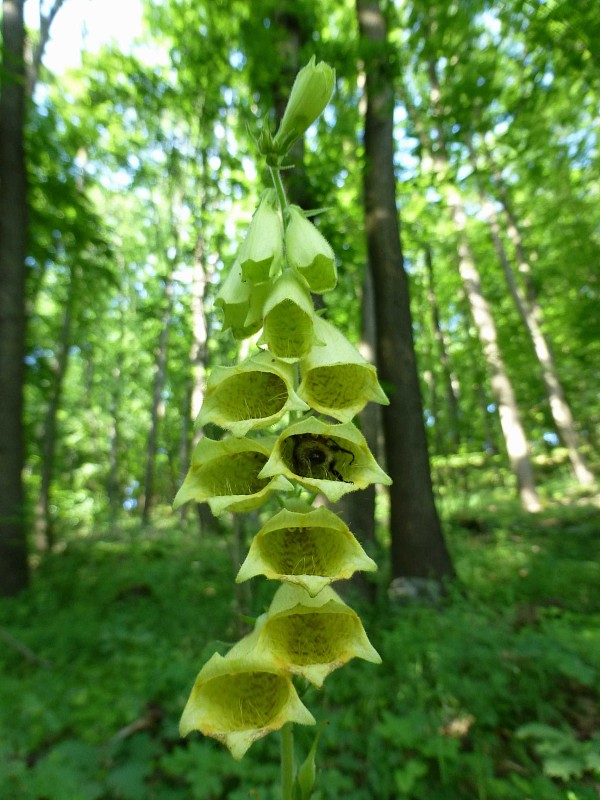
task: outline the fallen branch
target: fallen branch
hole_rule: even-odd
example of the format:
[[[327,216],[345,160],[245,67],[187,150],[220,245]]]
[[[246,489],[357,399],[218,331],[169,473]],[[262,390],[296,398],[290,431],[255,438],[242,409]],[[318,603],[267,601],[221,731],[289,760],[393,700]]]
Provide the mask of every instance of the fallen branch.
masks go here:
[[[22,655],[29,662],[37,664],[46,668],[51,668],[53,663],[37,655],[28,647],[10,634],[4,629],[0,627],[0,639]]]

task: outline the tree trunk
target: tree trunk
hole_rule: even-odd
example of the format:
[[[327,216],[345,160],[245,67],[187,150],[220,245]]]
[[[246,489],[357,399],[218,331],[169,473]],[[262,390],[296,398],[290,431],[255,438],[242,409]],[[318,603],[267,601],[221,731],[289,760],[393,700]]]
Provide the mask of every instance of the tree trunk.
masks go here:
[[[109,460],[106,487],[110,519],[115,520],[119,511],[122,507],[122,488],[120,480],[121,423],[121,408],[123,392],[122,373],[125,360],[124,344],[125,340],[125,312],[123,304],[120,309],[119,318],[120,344],[116,356],[116,362],[111,372],[113,382],[110,394],[110,425],[108,434],[110,439]],[[125,274],[125,266],[121,264],[121,269]]]
[[[536,356],[539,362],[552,416],[558,433],[567,450],[573,473],[581,486],[591,486],[594,482],[594,477],[579,450],[579,442],[572,413],[560,381],[550,346],[541,326],[542,311],[538,303],[529,303],[517,283],[501,238],[500,227],[494,206],[490,199],[482,195],[483,210],[489,224],[492,240],[512,298],[523,323],[532,341]]]
[[[40,2],[39,29],[39,38],[36,46],[30,56],[27,71],[27,79],[28,95],[32,97],[35,86],[38,81],[44,52],[50,37],[50,29],[55,18],[58,12],[66,0],[54,0],[53,4],[46,14],[42,13]]]
[[[27,242],[27,187],[24,150],[25,90],[23,0],[4,0],[2,23],[3,60],[0,72],[0,373],[0,516],[0,595],[14,595],[28,585],[28,574],[25,501],[22,475],[24,464],[23,401],[25,339],[25,262]]]
[[[165,384],[168,354],[168,344],[173,312],[173,286],[172,267],[170,266],[168,275],[165,279],[165,297],[166,301],[156,353],[156,363],[152,399],[150,428],[147,445],[142,515],[142,525],[149,525],[154,496],[155,463],[160,421],[164,415],[164,409],[162,397]]]
[[[51,490],[55,465],[58,417],[71,344],[71,336],[73,317],[73,305],[76,292],[74,275],[71,271],[64,308],[60,337],[57,345],[58,353],[53,366],[53,383],[48,401],[43,429],[41,476],[40,492],[36,506],[36,545],[39,550],[49,550],[54,543],[54,535],[51,511]]]
[[[573,415],[562,386],[549,342],[543,330],[542,321],[543,314],[534,289],[529,261],[526,256],[519,228],[510,203],[504,189],[502,201],[508,222],[508,234],[514,246],[518,262],[518,270],[525,280],[525,292],[518,284],[502,240],[500,224],[494,204],[486,194],[480,182],[479,189],[484,213],[489,224],[492,241],[506,280],[512,298],[522,321],[532,342],[536,356],[539,362],[552,416],[559,436],[567,450],[573,473],[578,482],[583,486],[594,485],[595,479],[580,451],[580,445]],[[471,156],[474,167],[476,159],[474,152],[471,148]]]
[[[456,382],[452,375],[446,342],[441,326],[435,286],[431,248],[428,245],[425,249],[425,258],[428,280],[428,300],[431,310],[434,338],[437,346],[439,363],[442,371],[446,398],[446,403],[448,414],[448,431],[451,448],[456,452],[459,448],[460,442],[459,408],[457,395],[454,387]]]
[[[363,177],[368,258],[373,274],[378,341],[377,350],[380,377],[390,396],[390,406],[383,410],[387,470],[394,482],[390,491],[391,564],[393,578],[433,579],[439,582],[453,576],[453,567],[443,537],[434,501],[412,331],[407,277],[404,268],[396,203],[393,123],[394,99],[388,58],[386,23],[377,0],[357,0],[357,12],[366,70],[365,162]]]
[[[533,470],[529,454],[529,447],[511,381],[506,370],[497,339],[497,332],[491,308],[483,292],[480,279],[466,234],[466,216],[462,200],[458,191],[454,186],[447,186],[445,192],[446,199],[458,234],[458,248],[459,270],[463,282],[490,376],[491,389],[498,404],[500,421],[511,467],[517,481],[518,492],[522,506],[527,512],[538,512],[541,507],[535,484]]]
[[[435,170],[442,180],[442,191],[451,214],[458,237],[457,247],[459,272],[463,283],[490,376],[491,389],[498,405],[500,420],[508,456],[516,481],[522,507],[529,512],[538,512],[541,507],[535,484],[534,475],[529,453],[529,446],[511,382],[505,367],[498,344],[496,328],[491,308],[483,292],[480,278],[471,249],[466,230],[467,219],[461,195],[455,186],[445,181],[449,166],[443,129],[437,125],[437,150],[429,146]],[[431,108],[435,117],[441,116],[441,94],[434,61],[429,61],[429,67]]]

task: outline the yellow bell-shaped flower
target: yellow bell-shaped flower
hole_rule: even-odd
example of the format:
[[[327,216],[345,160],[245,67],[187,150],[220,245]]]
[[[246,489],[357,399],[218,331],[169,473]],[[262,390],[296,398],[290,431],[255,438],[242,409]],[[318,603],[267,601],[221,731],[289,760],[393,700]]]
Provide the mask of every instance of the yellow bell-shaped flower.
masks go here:
[[[315,314],[310,293],[291,270],[286,270],[277,280],[273,286],[265,303],[263,312],[264,328],[259,344],[266,344],[273,355],[287,362],[295,362],[307,355],[317,342],[314,331]]]
[[[289,481],[282,476],[264,478],[258,476],[269,458],[271,439],[227,438],[217,441],[204,437],[197,444],[192,455],[191,466],[173,502],[174,510],[190,500],[208,503],[213,513],[218,516],[225,511],[240,512],[252,510],[261,506],[276,491],[288,491],[293,488]]]
[[[352,423],[336,424],[327,423],[310,416],[289,425],[280,435],[276,441],[268,461],[259,474],[259,478],[270,478],[280,475],[295,481],[310,491],[322,493],[333,503],[346,493],[363,488],[373,483],[391,484],[391,479],[379,466],[372,455],[363,436]]]
[[[251,221],[247,234],[241,246],[238,258],[242,273],[243,280],[258,283],[270,280],[279,273],[283,260],[283,248],[282,223],[276,208],[277,200],[275,191],[271,189],[264,193]]]
[[[214,367],[208,378],[204,402],[196,421],[196,428],[211,422],[231,431],[235,436],[243,436],[250,430],[264,428],[279,420],[288,411],[306,411],[310,407],[294,392],[294,378],[292,366],[277,359],[267,351],[260,352],[234,367]]]
[[[263,323],[262,316],[263,305],[270,289],[270,283],[253,284],[249,281],[244,281],[239,260],[235,261],[225,279],[214,301],[214,305],[221,308],[223,312],[223,330],[231,329],[235,338],[242,339],[252,335],[261,329]]]
[[[301,208],[292,204],[289,208],[289,219],[285,232],[286,251],[289,264],[295,269],[306,282],[312,292],[321,293],[334,289],[337,282],[337,275],[334,252],[327,240],[307,218]]]
[[[318,412],[331,416],[342,422],[349,422],[371,401],[386,405],[390,402],[378,382],[376,368],[367,362],[335,326],[318,316],[315,321],[315,334],[323,344],[312,348],[309,354],[301,361],[301,370],[302,380],[298,389],[299,396]]]
[[[242,640],[224,657],[214,654],[201,670],[197,677],[180,722],[180,735],[187,736],[193,729],[223,742],[236,760],[240,760],[253,742],[278,729],[288,722],[303,724],[315,724],[314,718],[300,700],[289,675],[273,663],[271,657],[258,655],[253,652],[255,637],[251,636]]]
[[[381,663],[381,658],[368,639],[358,615],[329,587],[325,587],[316,597],[312,597],[301,587],[283,584],[276,592],[268,612],[257,620],[255,634],[258,640],[256,652],[264,652],[283,668],[304,677],[319,688],[330,673],[355,657],[374,663]]]
[[[324,506],[315,508],[299,503],[280,511],[266,523],[254,537],[248,554],[238,573],[236,581],[240,583],[260,574],[268,578],[302,586],[311,596],[315,596],[332,581],[349,578],[357,571],[376,571],[377,565],[367,555],[353,534],[338,516]]]

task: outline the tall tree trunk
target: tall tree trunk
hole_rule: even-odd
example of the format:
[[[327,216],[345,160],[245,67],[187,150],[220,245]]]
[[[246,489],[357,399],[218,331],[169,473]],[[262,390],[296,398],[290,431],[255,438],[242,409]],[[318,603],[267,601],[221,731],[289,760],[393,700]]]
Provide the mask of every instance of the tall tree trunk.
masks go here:
[[[528,512],[538,512],[541,507],[535,483],[528,442],[512,385],[504,364],[498,342],[496,327],[491,308],[483,292],[481,281],[471,249],[467,234],[467,219],[462,198],[457,188],[443,179],[448,174],[449,166],[444,134],[440,124],[436,129],[438,134],[437,149],[430,147],[434,167],[442,182],[442,191],[451,214],[458,237],[458,266],[490,376],[491,387],[498,406],[501,425],[511,468],[516,478],[518,491],[522,507]],[[429,66],[431,108],[435,117],[441,116],[441,95],[435,62],[430,59]]]
[[[396,203],[393,122],[394,100],[387,48],[387,32],[385,20],[377,0],[357,0],[357,14],[366,70],[365,162],[363,177],[368,258],[373,274],[378,341],[377,346],[379,374],[390,395],[390,406],[383,410],[387,470],[394,482],[390,490],[391,564],[393,578],[430,578],[439,581],[453,576],[453,567],[443,537],[434,501],[413,339],[407,277],[404,268]]]
[[[39,38],[33,51],[30,55],[27,70],[27,84],[29,96],[32,96],[35,86],[38,81],[44,52],[50,37],[50,29],[55,18],[58,12],[66,0],[54,0],[53,4],[46,14],[43,15],[40,2],[39,27]]]
[[[152,397],[150,429],[147,443],[142,516],[142,525],[149,525],[154,496],[155,465],[159,426],[164,413],[164,407],[162,397],[166,379],[166,375],[168,355],[168,343],[173,313],[173,286],[172,265],[170,265],[168,274],[165,279],[165,297],[166,301],[156,353],[156,363]]]
[[[431,249],[428,245],[425,249],[425,259],[428,279],[427,296],[431,311],[434,337],[438,352],[438,357],[443,377],[448,415],[448,430],[451,447],[455,452],[459,449],[460,441],[459,405],[455,387],[456,381],[453,377],[448,354],[447,344],[441,327],[439,311],[435,289],[434,270]]]
[[[187,469],[190,458],[190,448],[195,446],[202,434],[196,429],[190,437],[190,429],[198,415],[204,401],[207,361],[208,325],[204,309],[206,289],[208,285],[209,277],[205,255],[205,241],[201,232],[197,236],[192,272],[191,293],[192,327],[192,344],[190,350],[191,378],[184,408],[180,455],[180,463],[183,470]],[[214,516],[207,504],[196,504],[200,529],[203,534],[216,528]],[[200,189],[203,193],[200,219],[203,220],[205,208],[205,190]],[[184,505],[181,510],[182,518],[187,516],[188,505]],[[205,166],[206,156],[204,152],[201,158]]]
[[[125,320],[124,299],[119,310],[119,320],[120,342],[116,357],[116,361],[111,373],[113,379],[110,394],[109,460],[106,487],[110,519],[114,521],[121,506],[122,498],[122,490],[120,479],[121,421],[121,406],[123,393],[122,374],[125,358]],[[125,264],[121,263],[122,273],[126,274]]]
[[[466,233],[466,216],[461,196],[455,186],[446,186],[445,195],[458,236],[458,248],[459,270],[463,282],[490,376],[491,389],[498,404],[500,422],[511,467],[516,479],[521,504],[526,511],[537,512],[541,507],[535,484],[534,475],[529,453],[529,445],[522,422],[513,388],[502,357],[498,343],[496,327],[491,308],[483,292],[479,275]]]
[[[492,240],[512,298],[522,321],[531,339],[540,366],[552,416],[559,436],[567,450],[573,473],[581,486],[591,486],[594,482],[594,477],[579,450],[579,442],[572,413],[560,381],[550,346],[541,326],[542,311],[539,304],[528,302],[517,282],[502,241],[500,226],[494,206],[490,199],[482,195],[483,210],[489,224]]]
[[[518,271],[525,287],[525,292],[528,300],[533,303],[537,302],[537,297],[532,276],[531,260],[527,255],[520,229],[508,190],[498,167],[494,161],[489,149],[484,145],[484,155],[487,164],[494,177],[495,188],[507,220],[507,234],[515,249],[518,265]]]
[[[483,210],[489,225],[492,241],[506,280],[513,302],[532,342],[536,356],[539,362],[552,416],[559,436],[567,450],[573,473],[578,482],[583,486],[594,485],[595,479],[580,451],[580,444],[572,412],[561,383],[550,344],[543,330],[542,322],[543,314],[534,289],[529,261],[526,256],[519,228],[506,192],[503,192],[503,204],[508,222],[508,234],[514,246],[518,262],[518,270],[523,277],[526,287],[524,292],[518,283],[502,240],[501,227],[494,203],[486,194],[480,181],[479,189]],[[475,152],[471,148],[471,159],[476,169]]]
[[[14,595],[28,585],[28,575],[25,500],[22,475],[24,464],[23,402],[25,335],[25,262],[27,242],[27,187],[24,146],[25,106],[24,27],[23,10],[24,0],[4,0],[2,22],[3,61],[0,70],[0,385],[0,595]]]
[[[57,426],[58,417],[70,352],[73,317],[73,307],[76,291],[75,275],[71,272],[64,308],[60,337],[57,346],[58,352],[52,369],[53,383],[48,401],[43,429],[41,476],[40,490],[36,506],[36,544],[38,549],[43,550],[50,549],[54,543],[54,535],[51,511],[51,492],[56,456]]]

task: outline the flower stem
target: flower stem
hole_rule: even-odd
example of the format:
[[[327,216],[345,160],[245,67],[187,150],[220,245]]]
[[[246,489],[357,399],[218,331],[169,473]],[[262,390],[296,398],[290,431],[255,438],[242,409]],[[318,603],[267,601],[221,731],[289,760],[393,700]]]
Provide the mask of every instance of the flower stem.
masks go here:
[[[285,217],[288,207],[288,203],[281,175],[280,169],[275,167],[269,167],[269,169],[277,195],[283,218],[285,221]]]
[[[286,723],[281,730],[281,771],[282,793],[282,800],[293,800],[293,790],[295,766],[294,761],[294,747],[293,728],[292,723]]]

